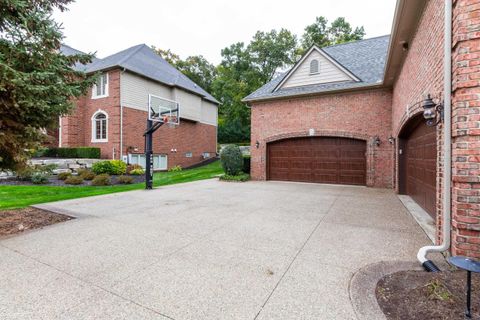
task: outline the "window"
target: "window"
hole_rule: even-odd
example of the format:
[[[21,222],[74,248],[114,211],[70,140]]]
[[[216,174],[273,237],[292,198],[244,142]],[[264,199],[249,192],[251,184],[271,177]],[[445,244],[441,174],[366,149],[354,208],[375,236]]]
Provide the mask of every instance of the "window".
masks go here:
[[[107,137],[108,129],[108,118],[107,114],[103,111],[98,110],[93,116],[92,119],[92,142],[106,142],[108,141]]]
[[[153,169],[156,170],[167,170],[167,155],[163,155],[155,154],[153,156]],[[145,154],[130,154],[128,155],[129,159],[129,163],[132,164],[138,164],[145,168],[146,163]]]
[[[192,158],[193,155],[192,152],[187,152],[185,155],[185,157],[190,158]]]
[[[108,74],[104,74],[100,75],[97,80],[92,89],[92,98],[98,98],[107,97],[108,95]]]
[[[206,159],[210,158],[210,153],[208,152],[203,152],[202,155],[203,158]]]
[[[319,72],[319,64],[318,60],[315,59],[310,62],[310,72],[311,76],[313,74],[318,74]]]

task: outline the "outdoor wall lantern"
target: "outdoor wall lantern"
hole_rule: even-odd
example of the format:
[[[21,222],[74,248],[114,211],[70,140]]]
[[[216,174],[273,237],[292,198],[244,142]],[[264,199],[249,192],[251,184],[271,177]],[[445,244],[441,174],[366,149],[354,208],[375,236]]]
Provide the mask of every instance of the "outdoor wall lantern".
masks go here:
[[[375,136],[373,142],[376,146],[380,146],[381,142],[380,138],[377,136]]]
[[[393,145],[395,142],[395,138],[392,136],[391,135],[388,139],[388,142]]]
[[[257,140],[255,144],[256,148],[258,149],[260,145],[259,141]]]
[[[438,101],[438,103],[434,102],[430,94],[428,94],[426,99],[422,101],[421,105],[424,111],[423,114],[424,117],[428,126],[435,126],[437,125],[443,120],[444,116],[444,107],[441,101]]]

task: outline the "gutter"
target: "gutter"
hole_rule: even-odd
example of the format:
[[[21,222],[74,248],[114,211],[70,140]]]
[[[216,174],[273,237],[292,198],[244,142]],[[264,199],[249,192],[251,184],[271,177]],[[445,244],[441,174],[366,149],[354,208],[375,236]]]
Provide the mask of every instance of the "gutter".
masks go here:
[[[444,125],[444,143],[443,147],[444,151],[444,162],[443,166],[444,174],[443,199],[442,244],[435,246],[427,246],[420,248],[417,254],[417,258],[427,272],[439,272],[440,270],[432,261],[427,259],[427,254],[434,252],[442,253],[450,249],[451,243],[451,180],[452,176],[451,167],[451,157],[452,153],[451,146],[451,106],[452,78],[451,62],[452,56],[452,0],[445,0],[445,15],[444,70]]]
[[[119,89],[120,109],[120,155],[119,159],[123,161],[123,109],[122,90],[122,76],[125,72],[126,70],[124,67],[123,69],[120,73],[119,85]]]

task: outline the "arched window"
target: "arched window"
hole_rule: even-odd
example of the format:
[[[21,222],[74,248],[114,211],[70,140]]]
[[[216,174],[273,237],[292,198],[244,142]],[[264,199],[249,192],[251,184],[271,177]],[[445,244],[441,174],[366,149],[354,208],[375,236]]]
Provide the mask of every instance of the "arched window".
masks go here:
[[[99,110],[92,117],[92,142],[107,142],[108,140],[107,136],[108,132],[108,116],[106,112]]]
[[[310,62],[310,74],[315,74],[319,73],[319,64],[318,60],[315,59]]]

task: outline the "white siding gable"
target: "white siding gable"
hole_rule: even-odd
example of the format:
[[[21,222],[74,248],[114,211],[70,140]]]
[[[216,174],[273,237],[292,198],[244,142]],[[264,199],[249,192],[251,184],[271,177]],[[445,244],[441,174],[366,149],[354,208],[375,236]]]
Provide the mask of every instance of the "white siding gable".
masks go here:
[[[356,79],[343,70],[317,49],[313,48],[307,55],[291,73],[280,87],[281,88],[287,88],[316,84],[356,80]],[[311,63],[314,59],[318,61],[318,73],[312,74],[310,72]]]
[[[173,88],[154,81],[150,80],[129,72],[125,72],[121,74],[121,102],[122,106],[139,110],[147,111],[148,103],[148,95],[151,94],[164,98],[177,101],[180,106],[180,114],[181,118],[192,120],[211,125],[217,126],[217,115],[218,109],[216,105],[205,100],[199,96],[190,92],[177,88]]]

